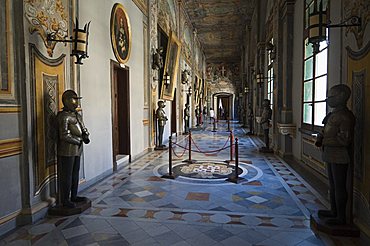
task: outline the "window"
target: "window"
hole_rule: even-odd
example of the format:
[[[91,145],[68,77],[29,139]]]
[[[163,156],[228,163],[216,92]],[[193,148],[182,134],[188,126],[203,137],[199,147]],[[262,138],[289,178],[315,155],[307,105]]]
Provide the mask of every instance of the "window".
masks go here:
[[[305,21],[304,44],[304,59],[303,82],[303,92],[302,115],[303,126],[310,129],[314,130],[315,126],[323,126],[322,121],[326,114],[326,102],[325,102],[327,90],[327,41],[320,42],[319,52],[315,55],[311,44],[308,44],[308,15],[314,11],[320,4],[320,0],[305,0]],[[328,1],[323,0],[323,6],[326,7]]]
[[[271,100],[270,101],[271,107],[273,104],[273,96],[274,78],[273,60],[272,57],[272,51],[269,51],[268,54],[267,74],[267,99]],[[273,39],[272,40],[271,38],[270,43],[273,44]]]

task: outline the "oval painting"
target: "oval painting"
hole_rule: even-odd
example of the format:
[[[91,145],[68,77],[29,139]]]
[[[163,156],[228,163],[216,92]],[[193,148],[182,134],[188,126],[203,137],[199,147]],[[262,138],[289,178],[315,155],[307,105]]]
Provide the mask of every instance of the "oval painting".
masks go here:
[[[116,3],[113,7],[111,14],[110,30],[111,34],[111,41],[114,54],[119,63],[124,63],[128,61],[130,55],[131,47],[131,31],[129,19],[127,14],[122,4]]]

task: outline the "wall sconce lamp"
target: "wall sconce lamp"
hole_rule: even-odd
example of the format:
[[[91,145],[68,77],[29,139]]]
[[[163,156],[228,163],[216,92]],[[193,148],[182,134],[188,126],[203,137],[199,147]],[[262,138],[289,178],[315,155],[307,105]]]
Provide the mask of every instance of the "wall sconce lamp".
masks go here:
[[[348,18],[337,24],[330,24],[331,22],[327,20],[327,11],[323,9],[322,0],[319,5],[319,9],[317,9],[316,4],[314,10],[309,16],[308,34],[309,33],[308,43],[311,43],[313,48],[313,53],[316,54],[319,52],[320,42],[327,40],[326,29],[329,28],[345,27],[356,26],[361,26],[362,22],[360,16],[352,16]]]
[[[72,51],[71,56],[76,56],[76,59],[75,64],[83,65],[82,60],[82,59],[87,58],[89,57],[87,52],[88,48],[88,40],[90,23],[91,21],[86,24],[85,25],[83,29],[78,28],[78,21],[76,18],[76,27],[73,31],[72,35],[69,40],[67,39],[62,40],[56,39],[55,40],[56,34],[57,33],[50,33],[46,36],[48,41],[73,43],[72,44]]]
[[[257,73],[256,78],[257,84],[259,84],[263,82],[264,82],[264,80],[270,79],[274,79],[275,76],[271,77],[264,77],[263,73],[259,72],[261,73]]]
[[[244,92],[245,94],[249,93],[249,87],[245,86],[247,87],[244,87]]]
[[[163,76],[163,81],[166,87],[168,87],[170,84],[170,75],[168,75],[167,71]]]
[[[188,89],[187,95],[191,96],[192,94],[192,89],[190,85]]]
[[[276,57],[276,49],[274,45],[270,42],[268,42],[266,46],[266,50],[269,52],[270,58],[273,61]]]

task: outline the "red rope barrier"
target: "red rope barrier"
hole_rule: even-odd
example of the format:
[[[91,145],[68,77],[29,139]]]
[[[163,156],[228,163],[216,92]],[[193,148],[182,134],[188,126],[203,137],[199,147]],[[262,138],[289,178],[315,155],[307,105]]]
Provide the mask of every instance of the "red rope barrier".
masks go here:
[[[214,152],[218,153],[225,149],[226,149],[232,146],[230,146],[230,145],[226,147],[225,147],[228,142],[228,141],[230,137],[231,136],[229,136],[222,148],[217,150],[209,151],[201,151],[197,144],[195,142],[193,138],[191,138],[191,139],[195,146],[198,150],[199,151],[193,151],[199,153],[204,153],[202,154],[207,155],[207,153],[216,153]]]
[[[234,144],[229,144],[231,145],[226,146],[230,138],[230,136],[228,136],[228,137],[224,144],[222,148],[215,150],[208,151],[204,151],[200,150],[199,146],[195,143],[194,139],[190,136],[186,136],[190,138],[190,139],[189,143],[191,140],[197,149],[198,150],[191,150],[197,153],[201,153],[207,156],[207,155],[209,156],[214,155],[214,153],[218,154],[220,152],[228,148],[233,148]],[[183,157],[183,156],[188,149],[189,152],[190,148],[188,148],[188,142],[186,142],[186,146],[185,147],[173,142],[172,143],[172,144],[184,149],[184,150],[181,154],[177,154],[174,149],[173,147],[172,150],[172,151],[176,157],[180,158]]]
[[[206,152],[198,150],[193,150],[193,152],[200,153],[201,153],[207,156],[207,155],[212,156],[215,154],[210,155],[207,153],[216,153],[216,152],[218,153],[222,151],[223,150],[230,148],[230,145],[229,145],[225,147],[217,150],[208,151]]]
[[[188,135],[186,136],[179,141],[181,142],[187,139],[189,136]],[[177,142],[177,136],[176,138],[176,142],[171,142],[174,144],[178,143]]]
[[[182,154],[179,155],[177,154],[176,153],[173,147],[172,150],[174,154],[177,158],[179,158],[183,157],[185,153],[188,148],[187,147],[187,143],[185,147],[183,147],[177,144],[174,144],[184,149],[184,152],[183,150]]]

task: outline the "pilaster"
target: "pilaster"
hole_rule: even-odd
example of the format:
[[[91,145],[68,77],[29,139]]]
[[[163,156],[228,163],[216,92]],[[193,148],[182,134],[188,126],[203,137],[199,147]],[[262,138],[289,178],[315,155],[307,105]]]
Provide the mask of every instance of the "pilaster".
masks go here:
[[[277,149],[280,155],[284,156],[292,154],[292,138],[294,134],[289,134],[289,132],[293,132],[294,125],[292,121],[292,91],[293,83],[292,79],[293,69],[293,51],[294,17],[294,0],[286,0],[280,2],[279,13],[279,25],[278,29],[279,33],[278,48],[279,55],[278,56],[279,71],[277,88],[278,94],[277,107],[278,105],[277,120],[278,134]],[[286,126],[289,126],[290,131],[286,131]]]

